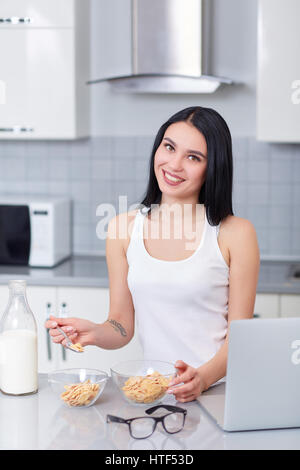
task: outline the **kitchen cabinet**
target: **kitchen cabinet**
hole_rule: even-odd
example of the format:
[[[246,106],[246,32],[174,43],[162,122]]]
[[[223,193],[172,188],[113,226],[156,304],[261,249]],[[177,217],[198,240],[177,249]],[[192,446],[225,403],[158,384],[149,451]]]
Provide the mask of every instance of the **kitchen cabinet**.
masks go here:
[[[300,295],[294,294],[257,294],[256,297],[254,312],[256,314],[261,318],[267,318],[290,317],[300,317]]]
[[[0,58],[1,62],[0,79],[2,86],[2,104],[0,108],[0,139],[72,139],[89,136],[89,88],[86,82],[89,77],[89,0],[67,0],[63,2],[56,0],[2,0],[0,11]]]
[[[62,347],[61,345],[57,346],[52,343],[50,336],[44,325],[49,313],[47,306],[49,305],[51,311],[55,310],[56,302],[56,287],[51,287],[27,286],[27,297],[28,303],[35,317],[37,323],[38,343],[38,368],[39,372],[47,372],[56,369],[59,364],[59,354]]]
[[[142,350],[136,334],[129,344],[120,349],[112,350],[107,350],[101,349],[95,346],[87,346],[82,354],[73,353],[62,346],[52,342],[47,331],[44,326],[45,321],[49,314],[48,304],[50,304],[50,312],[56,316],[61,316],[62,310],[65,310],[65,315],[68,316],[84,318],[97,323],[102,323],[107,319],[109,308],[109,288],[63,287],[55,287],[27,286],[27,297],[29,305],[34,314],[37,323],[38,333],[38,369],[40,373],[44,373],[57,369],[79,367],[94,368],[110,372],[110,367],[118,362],[133,359],[143,359]],[[9,291],[7,286],[0,286],[0,302],[1,316],[4,311],[8,302]]]
[[[91,346],[86,346],[83,354],[76,354],[51,341],[48,332],[44,326],[45,321],[49,314],[49,303],[51,313],[57,316],[61,315],[64,305],[65,315],[83,318],[99,323],[104,322],[107,318],[109,310],[109,288],[71,287],[41,286],[29,286],[27,288],[28,303],[36,318],[38,331],[38,354],[39,372],[48,372],[55,369],[78,367],[95,368],[109,372],[111,366],[120,361],[143,358],[142,349],[137,336],[137,329],[134,337],[128,345],[116,350],[106,350]],[[254,311],[260,318],[272,318],[300,316],[300,295],[257,293]],[[9,291],[7,285],[1,285],[0,290],[0,315],[1,317],[8,303]]]
[[[280,300],[280,305],[281,317],[300,317],[300,295],[281,295]]]
[[[257,294],[255,302],[254,313],[260,318],[266,319],[269,318],[278,318],[280,315],[280,296],[277,294]]]
[[[10,19],[15,24],[21,26],[25,23],[30,23],[31,27],[35,28],[48,27],[73,27],[75,20],[74,0],[50,0],[1,0],[0,18],[4,24],[10,23]]]
[[[262,141],[277,142],[300,142],[299,124],[300,120],[300,67],[299,54],[300,32],[299,26],[300,8],[300,0],[258,0],[258,37],[257,50],[258,54],[257,85],[257,138]]]
[[[99,323],[106,321],[109,310],[109,288],[73,288],[59,287],[57,290],[58,294],[57,298],[59,308],[62,304],[66,304],[66,307],[68,316],[73,316],[87,319]],[[86,367],[100,369],[109,372],[111,366],[118,362],[133,359],[143,359],[142,350],[136,334],[130,343],[122,348],[114,350],[107,350],[92,346],[86,346],[84,354],[75,354],[70,351],[66,350],[66,359],[59,362],[66,367]]]
[[[45,329],[44,324],[47,317],[47,304],[50,304],[52,311],[56,305],[56,287],[51,287],[27,286],[26,292],[28,303],[33,313],[37,323],[38,345],[38,368],[39,372],[47,372],[56,369],[59,364],[59,358],[58,354],[62,352],[57,349],[62,347],[61,346],[57,346],[51,343],[48,331]],[[0,286],[0,314],[2,315],[8,303],[9,295],[9,290],[7,286]]]

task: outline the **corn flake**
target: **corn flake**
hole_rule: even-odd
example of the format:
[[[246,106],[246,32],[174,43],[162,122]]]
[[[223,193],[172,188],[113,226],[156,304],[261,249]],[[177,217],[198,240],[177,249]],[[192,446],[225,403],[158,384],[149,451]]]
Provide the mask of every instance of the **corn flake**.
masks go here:
[[[156,371],[151,374],[144,376],[136,376],[130,377],[125,383],[122,389],[126,397],[131,400],[137,403],[151,403],[164,396],[172,377],[170,376],[167,377],[160,374],[160,373]]]
[[[100,384],[93,384],[89,379],[82,383],[65,385],[64,388],[67,390],[61,394],[61,399],[65,402],[70,406],[85,406],[89,404],[96,396],[99,390]]]
[[[77,343],[73,344],[69,346],[70,348],[80,352],[84,352],[84,349],[80,343]]]

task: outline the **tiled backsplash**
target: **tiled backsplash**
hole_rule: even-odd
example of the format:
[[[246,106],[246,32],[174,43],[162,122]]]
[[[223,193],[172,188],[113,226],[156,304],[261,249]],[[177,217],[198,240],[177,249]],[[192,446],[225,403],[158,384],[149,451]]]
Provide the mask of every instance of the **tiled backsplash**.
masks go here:
[[[30,141],[0,141],[0,162],[1,166],[0,181],[1,193],[15,193],[60,195],[69,196],[73,201],[73,253],[105,253],[105,240],[99,240],[96,235],[96,226],[100,218],[96,216],[96,208],[101,203],[112,203],[119,213],[118,195],[128,195],[128,206],[141,201],[147,183],[150,154],[154,138],[148,136],[140,137],[95,137],[74,142],[42,141],[38,142]],[[234,178],[233,206],[235,215],[247,218],[252,221],[256,229],[262,257],[300,257],[300,145],[290,144],[271,144],[258,142],[253,138],[233,138]]]

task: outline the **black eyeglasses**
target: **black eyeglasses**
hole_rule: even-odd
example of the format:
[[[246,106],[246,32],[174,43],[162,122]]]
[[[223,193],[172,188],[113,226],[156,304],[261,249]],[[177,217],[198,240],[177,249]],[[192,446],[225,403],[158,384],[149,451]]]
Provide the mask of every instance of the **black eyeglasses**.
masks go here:
[[[148,414],[151,414],[160,408],[163,408],[170,412],[160,417],[138,417],[129,419],[125,419],[111,415],[107,415],[106,421],[108,423],[112,422],[117,423],[123,423],[128,425],[131,437],[138,439],[144,439],[150,437],[156,429],[157,423],[161,422],[164,429],[167,433],[172,434],[178,433],[183,429],[187,412],[187,410],[176,406],[168,405],[158,405],[144,411]]]

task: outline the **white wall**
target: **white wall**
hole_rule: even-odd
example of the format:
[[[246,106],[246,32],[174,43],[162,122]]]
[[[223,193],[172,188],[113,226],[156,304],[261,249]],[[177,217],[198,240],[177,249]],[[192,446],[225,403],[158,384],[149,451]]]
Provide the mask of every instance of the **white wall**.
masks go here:
[[[205,37],[210,46],[209,60],[211,74],[232,78],[241,84],[223,87],[213,94],[201,95],[137,95],[112,92],[108,83],[103,83],[91,85],[91,111],[92,135],[132,136],[137,135],[154,135],[162,123],[171,115],[177,111],[188,106],[199,105],[214,108],[225,118],[234,136],[255,136],[256,106],[256,32],[257,0],[203,0],[206,10]],[[127,41],[121,40],[128,27],[129,15],[128,0],[101,0],[91,0],[91,79],[97,78],[103,64],[109,63],[108,49],[107,45],[113,43],[114,53],[118,54],[119,72],[127,72],[130,59],[130,52]],[[116,3],[116,9],[110,25],[103,14],[108,1]],[[208,10],[210,10],[210,19],[208,19]]]

